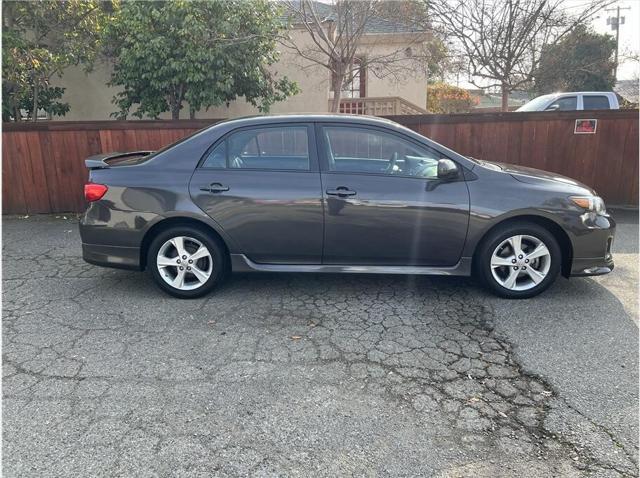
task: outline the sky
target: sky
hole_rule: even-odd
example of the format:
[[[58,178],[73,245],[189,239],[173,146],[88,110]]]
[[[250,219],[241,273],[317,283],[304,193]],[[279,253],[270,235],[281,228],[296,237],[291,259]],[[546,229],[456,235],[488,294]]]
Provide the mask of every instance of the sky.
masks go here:
[[[620,65],[618,71],[618,79],[623,80],[638,79],[640,66],[638,62],[630,61],[627,57],[631,54],[638,54],[640,47],[640,0],[619,0],[609,8],[614,9],[618,4],[621,8],[620,16],[625,18],[625,23],[620,25],[619,61]],[[611,26],[606,24],[607,17],[616,16],[616,11],[601,12],[591,22],[594,29],[599,33],[608,33],[615,36],[615,30],[611,30]],[[571,0],[571,3],[579,3],[579,0]],[[624,11],[623,8],[630,8]]]

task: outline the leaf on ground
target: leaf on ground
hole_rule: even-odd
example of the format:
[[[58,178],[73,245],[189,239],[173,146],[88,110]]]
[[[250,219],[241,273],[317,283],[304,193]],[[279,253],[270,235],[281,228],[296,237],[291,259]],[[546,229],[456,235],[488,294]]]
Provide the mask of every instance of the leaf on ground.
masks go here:
[[[301,336],[294,335],[290,337],[292,340],[298,340],[302,338]]]

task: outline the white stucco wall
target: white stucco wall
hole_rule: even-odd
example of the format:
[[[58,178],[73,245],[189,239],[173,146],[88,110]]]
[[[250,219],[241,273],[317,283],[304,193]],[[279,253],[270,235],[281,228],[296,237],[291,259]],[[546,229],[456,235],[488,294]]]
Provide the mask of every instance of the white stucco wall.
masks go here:
[[[71,68],[65,71],[64,77],[52,80],[53,85],[65,87],[66,91],[63,100],[70,103],[70,111],[63,117],[56,117],[55,120],[110,120],[110,114],[118,110],[111,100],[118,90],[107,86],[110,76],[110,65],[103,63],[96,65],[93,71],[87,74],[80,68]],[[271,113],[311,113],[328,111],[328,99],[332,96],[329,90],[330,75],[328,70],[303,59],[290,50],[280,46],[281,58],[271,69],[280,77],[285,76],[298,83],[301,92],[283,102],[275,103],[271,108]],[[367,72],[367,97],[400,96],[420,107],[424,108],[426,103],[426,76],[416,71],[408,71],[397,77],[378,78],[371,72]],[[229,105],[198,112],[195,117],[199,119],[214,118],[227,118],[258,114],[258,110],[240,98]],[[362,48],[363,52],[373,49],[378,52],[398,48],[389,38],[371,40]],[[297,30],[291,33],[298,44],[311,41],[305,32]],[[183,120],[189,117],[188,105],[184,106],[180,116]],[[164,119],[170,119],[170,112],[160,115]]]

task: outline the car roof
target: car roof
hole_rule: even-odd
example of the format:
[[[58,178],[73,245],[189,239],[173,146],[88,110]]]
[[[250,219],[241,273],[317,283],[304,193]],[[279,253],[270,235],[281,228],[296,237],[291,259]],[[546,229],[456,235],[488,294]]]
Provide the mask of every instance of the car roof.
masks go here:
[[[365,115],[342,114],[332,113],[323,113],[303,114],[298,113],[292,114],[257,115],[237,118],[227,120],[217,123],[217,125],[228,125],[233,127],[259,125],[274,123],[280,123],[321,122],[332,122],[358,124],[376,125],[395,126],[403,126],[391,120],[383,118]]]
[[[588,94],[586,95],[595,94],[599,95],[608,94],[613,94],[613,92],[611,91],[574,91],[572,92],[556,92],[546,95],[542,95],[545,96],[550,96],[571,95],[581,94],[583,95]]]

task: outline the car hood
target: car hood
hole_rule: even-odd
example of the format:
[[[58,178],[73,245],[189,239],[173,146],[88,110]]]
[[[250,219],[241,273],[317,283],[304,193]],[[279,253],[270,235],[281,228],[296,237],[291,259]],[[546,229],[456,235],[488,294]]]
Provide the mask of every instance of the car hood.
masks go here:
[[[505,163],[485,161],[483,159],[482,163],[489,163],[484,165],[494,170],[498,169],[510,175],[515,179],[521,182],[531,184],[552,183],[568,185],[575,188],[579,188],[587,190],[589,194],[595,194],[592,188],[580,182],[568,177],[558,174],[533,168]]]

